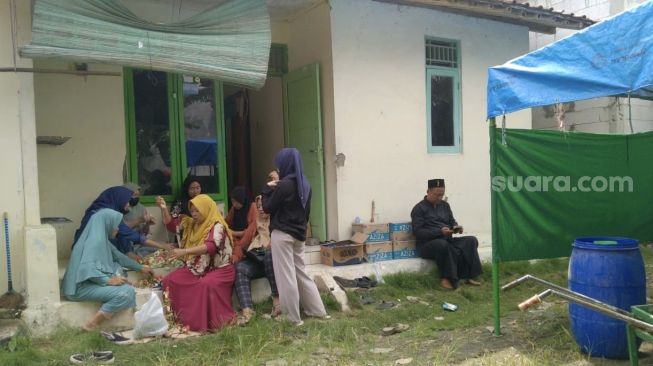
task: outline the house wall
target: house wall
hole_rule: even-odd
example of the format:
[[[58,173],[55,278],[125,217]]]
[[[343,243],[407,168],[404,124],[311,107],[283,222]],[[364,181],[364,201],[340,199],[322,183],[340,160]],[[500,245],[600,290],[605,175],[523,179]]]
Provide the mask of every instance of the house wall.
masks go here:
[[[570,110],[565,113],[565,130],[599,133],[631,133],[630,125],[632,121],[632,131],[636,133],[653,130],[653,102],[631,98],[630,105],[631,116],[629,112],[629,103],[627,98],[597,98],[595,99],[576,102]],[[599,21],[642,3],[645,0],[536,0],[528,2],[533,6],[541,6],[581,16],[586,16],[593,20]],[[565,29],[559,29],[553,35],[530,32],[530,50],[538,49],[572,34],[577,31]],[[537,107],[532,109],[533,121],[533,128],[544,129],[558,129],[558,123],[551,113],[551,107]]]
[[[101,191],[109,187],[123,184],[123,166],[126,153],[123,90],[123,76],[81,76],[61,74],[35,74],[35,107],[37,123],[37,134],[41,136],[67,136],[71,139],[59,146],[38,145],[39,184],[41,195],[41,210],[44,217],[67,217],[74,222],[66,224],[56,224],[58,243],[58,257],[63,258],[69,257],[74,232],[78,227],[85,210]],[[68,70],[68,62],[37,60],[34,65],[43,68]],[[121,73],[123,68],[116,66],[89,64],[89,71],[109,71]]]
[[[258,91],[250,91],[250,134],[252,165],[251,164],[252,188],[255,194],[263,187],[267,180],[268,171],[274,170],[273,157],[284,145],[283,101],[282,96],[282,77],[268,77],[262,89]],[[289,40],[288,31],[288,22],[271,22],[272,43],[288,44]]]
[[[13,285],[19,291],[25,290],[25,254],[23,233],[26,226],[25,193],[23,183],[23,158],[29,160],[30,156],[22,157],[21,122],[23,124],[22,111],[30,106],[25,106],[29,101],[23,98],[23,92],[30,94],[34,92],[31,84],[32,74],[26,73],[0,72],[0,108],[2,112],[0,140],[0,152],[3,157],[0,161],[0,167],[3,179],[0,179],[0,195],[1,199],[0,214],[7,213],[9,221],[9,233],[13,270]],[[0,0],[0,65],[11,68],[14,64],[14,53],[12,45],[12,32],[9,0]],[[0,292],[4,293],[7,288],[7,275],[5,250],[0,250]],[[32,67],[31,60],[17,58],[17,67]],[[29,28],[29,18],[21,14],[20,21],[21,28]],[[5,236],[3,228],[0,235],[2,248],[5,244]],[[21,37],[30,36],[20,32]]]
[[[313,63],[319,63],[320,71],[320,88],[322,115],[324,159],[325,189],[327,232],[328,239],[337,239],[339,235],[339,218],[341,208],[338,202],[338,190],[335,160],[336,150],[334,101],[334,86],[332,54],[331,18],[332,14],[330,4],[325,2],[304,12],[288,24],[289,67],[291,71]],[[357,28],[354,26],[345,31],[350,32]]]
[[[40,218],[35,119],[34,108],[34,78],[31,72],[11,72],[0,72],[0,104],[2,133],[0,135],[0,152],[3,157],[0,161],[3,178],[0,182],[0,210],[7,214],[9,222],[8,239],[3,233],[2,240],[9,240],[11,251],[11,268],[13,289],[23,294],[27,307],[22,313],[22,318],[35,335],[43,334],[42,329],[51,329],[56,322],[56,310],[59,299],[59,289],[56,274],[57,270],[56,255],[56,239],[54,229],[48,225],[41,225]],[[16,2],[5,0],[0,0],[0,39],[0,67],[15,67],[32,69],[32,60],[21,58],[16,51],[31,40],[31,13],[30,2]],[[0,255],[2,263],[0,267],[0,292],[4,293],[7,289],[7,272],[5,250]]]
[[[489,243],[491,226],[490,215],[489,147],[488,128],[485,119],[487,68],[528,52],[528,28],[431,10],[369,1],[332,0],[331,32],[333,53],[336,152],[346,155],[345,165],[337,169],[338,213],[339,237],[344,238],[350,235],[351,224],[357,216],[364,221],[369,220],[372,199],[381,222],[410,220],[410,210],[425,194],[428,178],[446,178],[449,201],[457,219],[469,232],[478,236],[481,243]],[[425,80],[424,41],[426,36],[459,40],[461,45],[462,154],[427,154],[427,132]],[[530,128],[530,112],[520,112],[509,115],[508,127]]]

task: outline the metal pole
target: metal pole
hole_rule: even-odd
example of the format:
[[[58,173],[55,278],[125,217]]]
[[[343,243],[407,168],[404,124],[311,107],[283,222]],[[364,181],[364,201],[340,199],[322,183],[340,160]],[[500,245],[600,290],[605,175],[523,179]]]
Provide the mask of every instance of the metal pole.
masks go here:
[[[567,296],[572,296],[581,300],[587,303],[591,303],[597,306],[607,307],[611,311],[627,316],[631,315],[630,313],[624,310],[619,308],[599,301],[595,299],[573,291],[541,279],[531,275],[527,274],[503,286],[501,290],[505,291],[515,287],[520,284],[528,280],[533,280],[531,281],[537,282],[554,290],[559,293],[567,294]]]
[[[499,272],[499,261],[495,249],[498,235],[497,230],[496,203],[496,192],[492,188],[492,180],[496,173],[495,131],[496,123],[495,118],[491,118],[489,123],[490,163],[490,181],[491,203],[491,220],[492,242],[492,289],[494,324],[494,336],[500,336],[500,295]]]

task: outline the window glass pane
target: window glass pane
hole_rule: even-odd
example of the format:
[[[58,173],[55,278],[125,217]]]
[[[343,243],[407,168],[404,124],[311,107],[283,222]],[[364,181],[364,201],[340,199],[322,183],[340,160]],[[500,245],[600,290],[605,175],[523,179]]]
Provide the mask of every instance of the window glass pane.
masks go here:
[[[137,174],[139,183],[145,195],[167,195],[172,193],[171,184],[171,157],[168,106],[167,81],[166,74],[162,72],[139,70],[133,70],[136,149]]]
[[[214,83],[211,79],[189,76],[184,76],[183,80],[184,112],[183,110],[187,173],[198,176],[202,189],[202,193],[219,193],[218,144],[215,106]]]
[[[431,79],[431,142],[432,146],[454,146],[454,104],[453,91],[454,81],[452,77],[448,76],[433,75]]]

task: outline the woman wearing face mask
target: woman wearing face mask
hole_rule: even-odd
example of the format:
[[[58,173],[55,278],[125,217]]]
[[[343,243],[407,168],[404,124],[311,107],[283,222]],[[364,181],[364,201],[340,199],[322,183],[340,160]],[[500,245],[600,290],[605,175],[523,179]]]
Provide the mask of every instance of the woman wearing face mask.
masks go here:
[[[135,192],[125,187],[115,186],[106,189],[97,197],[87,209],[81,221],[80,227],[75,231],[73,246],[74,246],[89,220],[95,213],[101,209],[106,208],[111,209],[120,213],[124,214],[128,212],[130,207],[129,202]]]
[[[304,255],[305,238],[310,212],[311,186],[303,173],[303,168],[298,149],[292,148],[284,148],[274,157],[274,163],[278,170],[280,179],[273,190],[263,194],[263,210],[271,215],[270,223],[272,256],[274,265],[274,273],[280,297],[281,309],[286,318],[297,326],[302,325],[299,305],[302,304],[306,315],[323,319],[329,319],[315,284],[306,272],[303,259]]]
[[[117,234],[119,225],[122,221],[122,215],[114,210],[105,208],[99,210],[90,217],[75,244],[71,256],[61,287],[62,294],[70,301],[93,301],[102,303],[99,311],[90,319],[86,323],[83,328],[89,331],[94,329],[103,321],[111,318],[117,311],[135,307],[135,290],[127,283],[122,267],[140,271],[145,274],[151,274],[150,267],[141,265],[119,252],[116,247],[109,242],[109,238]]]
[[[179,224],[183,229],[180,248],[172,250],[172,257],[182,259],[185,265],[165,277],[162,281],[163,289],[168,292],[172,309],[177,316],[180,324],[188,326],[190,330],[201,332],[217,330],[226,325],[233,324],[235,317],[231,298],[235,276],[235,270],[231,262],[232,250],[232,235],[224,219],[220,214],[216,204],[208,195],[200,194],[191,199],[189,205],[190,217],[185,216],[167,221],[166,227],[172,232]],[[162,211],[168,212],[164,201],[161,197],[157,197],[157,203]]]

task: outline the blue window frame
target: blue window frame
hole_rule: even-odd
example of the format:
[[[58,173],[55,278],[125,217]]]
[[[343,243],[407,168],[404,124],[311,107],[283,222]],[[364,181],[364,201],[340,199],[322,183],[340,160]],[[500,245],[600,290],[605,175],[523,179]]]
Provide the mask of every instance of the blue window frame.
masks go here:
[[[427,146],[428,153],[446,153],[455,154],[461,152],[460,90],[460,81],[459,64],[458,43],[454,41],[446,41],[426,39],[426,70],[425,74],[426,82]]]

